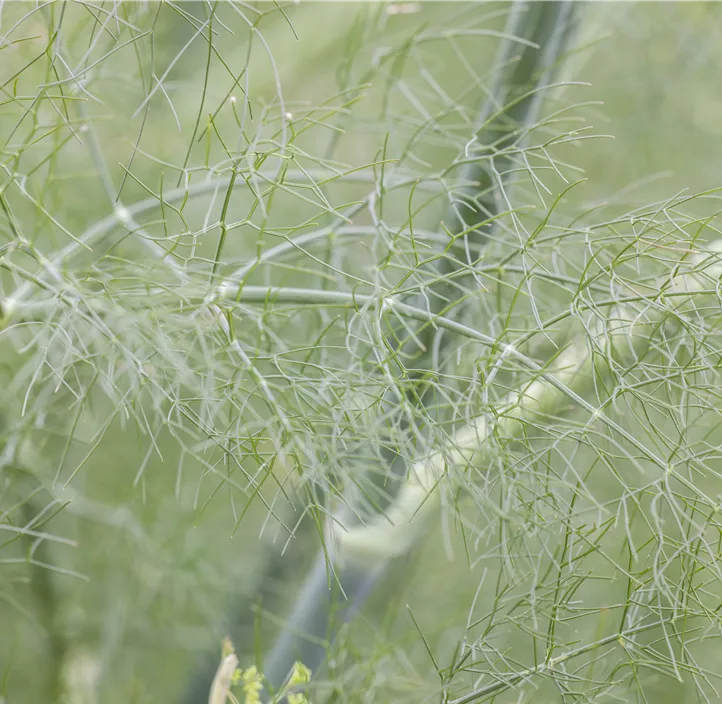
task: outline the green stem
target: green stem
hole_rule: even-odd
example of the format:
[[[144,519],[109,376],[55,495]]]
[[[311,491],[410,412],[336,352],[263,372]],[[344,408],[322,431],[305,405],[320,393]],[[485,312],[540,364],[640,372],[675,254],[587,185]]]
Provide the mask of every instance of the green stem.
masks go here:
[[[46,632],[46,651],[41,670],[43,701],[50,702],[60,702],[65,693],[64,682],[64,670],[68,655],[68,645],[58,622],[58,616],[61,611],[60,602],[51,571],[45,566],[52,564],[48,541],[40,530],[44,508],[36,499],[39,488],[23,504],[24,529],[22,533],[26,536],[29,546],[28,562],[30,566],[30,589],[35,600],[40,622]],[[37,481],[30,471],[17,468],[22,475]]]
[[[585,336],[569,346],[554,362],[555,371],[543,370],[519,390],[511,393],[495,410],[495,425],[485,416],[457,432],[447,445],[416,464],[389,510],[365,526],[346,529],[337,525],[332,526],[332,536],[341,557],[352,561],[369,563],[396,557],[408,551],[421,535],[427,520],[440,504],[438,484],[448,472],[462,471],[469,466],[483,468],[488,462],[493,451],[490,440],[495,435],[514,439],[523,433],[527,423],[550,417],[560,411],[566,399],[570,399],[590,413],[590,423],[598,420],[632,445],[647,459],[702,497],[703,493],[627,431],[604,413],[605,402],[594,408],[583,397],[599,371],[595,368],[594,359]],[[640,334],[641,325],[636,311],[620,304],[615,315],[614,331],[607,331],[602,323],[595,335],[613,347],[616,356],[621,357],[631,352],[636,355],[649,341],[648,335]],[[681,298],[674,299],[678,308],[705,290],[703,277],[698,273],[683,273],[676,276],[668,287]],[[719,255],[722,245],[714,243],[707,254],[693,256],[693,270],[706,265],[706,275],[715,278],[722,276],[722,266]],[[645,321],[645,325],[655,327],[667,309],[655,309],[651,311],[658,314],[658,319]],[[516,357],[530,369],[537,363]],[[504,350],[513,356],[516,348],[509,346]],[[667,284],[670,278],[664,276],[659,286]]]
[[[325,634],[329,641],[334,633],[330,618],[333,597],[329,594],[328,557],[323,548],[317,556],[314,567],[297,599],[286,630],[281,633],[264,667],[266,677],[272,688],[279,688],[297,658],[313,669],[322,661],[326,648],[319,644],[319,637]],[[512,38],[502,43],[498,59],[503,65],[481,114],[481,127],[475,139],[483,139],[489,124],[493,121],[489,114],[501,114],[497,108],[505,103],[509,89],[507,67],[519,33],[536,36],[544,50],[530,53],[529,45],[524,46],[523,57],[535,56],[533,60],[522,61],[513,76],[527,88],[531,83],[535,72],[540,74],[538,87],[545,86],[552,69],[563,49],[564,41],[555,41],[547,48],[547,39],[566,36],[571,10],[569,3],[560,3],[562,10],[552,3],[543,3],[542,10],[530,12],[527,3],[514,3],[505,34]],[[400,314],[425,324],[398,346],[397,352],[402,350],[405,344],[416,346],[421,337],[424,350],[416,361],[414,370],[409,372],[411,383],[405,393],[410,402],[418,398],[418,385],[423,377],[423,370],[435,364],[433,337],[438,333],[428,322],[432,322],[438,327],[457,332],[463,331],[486,344],[497,345],[496,340],[444,316],[458,301],[455,293],[459,290],[448,283],[457,265],[450,258],[442,256],[437,267],[436,285],[433,292],[431,309],[386,299],[391,308]],[[360,604],[384,572],[386,562],[379,560],[369,568],[368,562],[337,564],[333,578],[349,605],[340,621],[346,620]],[[538,91],[530,91],[529,96],[515,102],[510,116],[513,126],[508,133],[519,127],[513,119],[519,116],[526,127],[539,108]],[[389,464],[389,473],[400,478],[407,474],[405,463],[398,451],[384,445],[382,457]],[[488,172],[473,162],[464,168],[463,179],[480,182],[473,187],[484,189],[482,177]],[[454,222],[452,233],[461,233],[470,229],[451,204],[450,217]],[[484,219],[494,219],[501,201],[497,199],[483,207]],[[347,294],[356,305],[371,304],[374,298]],[[326,292],[329,301],[339,300],[339,292]],[[509,345],[504,348],[514,358],[521,354]],[[528,357],[527,362],[538,372],[545,373]],[[238,298],[246,298],[248,287],[243,287]],[[349,515],[341,515],[337,519],[343,523]]]
[[[160,195],[155,195],[125,207],[115,206],[112,214],[96,222],[58,251],[47,262],[47,266],[37,275],[39,280],[44,281],[60,269],[75,254],[82,250],[91,250],[96,243],[119,227],[125,227],[136,232],[137,225],[135,218],[151,211],[168,206],[181,217],[184,206],[189,201],[221,191],[231,186],[231,176],[217,178],[200,183],[173,189]],[[285,173],[288,178],[297,177],[301,179],[317,178],[320,184],[340,179],[363,182],[369,182],[373,177],[357,170],[347,173],[337,173],[328,171],[309,169],[302,171],[289,170]],[[10,295],[5,298],[18,305],[25,301],[31,293],[33,286],[29,281],[20,286]],[[417,187],[418,178],[400,178],[384,186],[387,191],[413,186]],[[346,212],[346,217],[352,217],[366,207],[368,199],[364,199]],[[236,178],[233,183],[233,190],[248,188],[245,178]],[[11,172],[5,169],[13,184],[25,195],[26,191]],[[441,186],[430,182],[420,186],[439,191]],[[250,169],[238,169],[238,176],[250,175],[254,172]],[[270,174],[259,173],[266,181],[273,184]],[[336,230],[329,227],[325,237],[331,236]],[[176,203],[182,203],[180,208],[170,207]],[[166,262],[169,256],[165,252]]]
[[[629,639],[634,636],[660,626],[659,621],[629,629],[620,633],[614,633],[593,643],[586,644],[531,668],[510,674],[502,680],[474,690],[463,696],[448,702],[448,704],[470,704],[484,698],[499,694],[534,676],[543,674],[547,672],[554,672],[558,665],[602,647],[618,642],[625,648],[624,639]]]

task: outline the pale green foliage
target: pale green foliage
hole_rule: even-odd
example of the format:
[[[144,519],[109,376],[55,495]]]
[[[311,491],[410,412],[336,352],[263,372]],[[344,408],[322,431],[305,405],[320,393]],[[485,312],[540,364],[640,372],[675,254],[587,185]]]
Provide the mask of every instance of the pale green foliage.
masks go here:
[[[394,448],[410,467],[461,449],[432,474],[406,484],[428,522],[383,555],[396,558],[367,608],[329,647],[329,665],[313,673],[310,701],[596,701],[715,701],[720,644],[720,301],[717,257],[703,256],[719,233],[719,196],[706,176],[718,172],[719,158],[693,148],[676,159],[704,193],[679,195],[653,181],[629,188],[630,180],[667,165],[662,154],[640,174],[637,154],[602,135],[633,129],[623,120],[603,125],[604,47],[667,18],[667,31],[719,68],[719,9],[590,11],[580,35],[585,43],[612,33],[561,72],[566,82],[602,75],[593,85],[552,85],[544,90],[544,110],[534,128],[506,142],[502,153],[474,139],[508,6],[359,4],[0,4],[0,701],[173,702],[201,652],[216,647],[229,605],[243,599],[239,662],[257,669],[320,541],[333,534],[326,519],[343,507],[360,522],[380,526],[399,506],[385,448]],[[500,215],[479,232],[453,232],[453,206],[470,185],[459,181],[469,161],[488,167]],[[637,129],[669,139],[664,115]],[[721,122],[695,114],[708,138]],[[679,57],[681,82],[699,54]],[[712,115],[722,113],[710,92],[700,89]],[[497,170],[515,171],[513,186]]]

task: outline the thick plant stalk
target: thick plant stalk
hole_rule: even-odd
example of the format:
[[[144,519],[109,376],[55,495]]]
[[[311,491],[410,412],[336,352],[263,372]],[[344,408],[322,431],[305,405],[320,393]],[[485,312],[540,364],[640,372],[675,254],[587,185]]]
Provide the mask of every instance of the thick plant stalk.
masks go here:
[[[59,621],[59,616],[62,612],[62,605],[50,567],[52,562],[47,541],[35,538],[30,549],[31,561],[29,586],[37,602],[38,611],[41,616],[41,624],[46,634],[46,650],[42,672],[44,695],[48,701],[59,700],[65,695],[65,686],[63,672],[68,660],[68,644]],[[47,510],[36,501],[33,494],[23,506],[25,526],[32,529]],[[33,475],[27,471],[28,477]]]
[[[358,564],[376,564],[407,553],[423,532],[429,517],[433,515],[440,505],[438,486],[446,474],[471,466],[483,468],[487,462],[492,432],[510,439],[523,433],[525,423],[535,418],[550,416],[557,412],[569,396],[559,389],[565,387],[581,395],[591,387],[595,372],[593,357],[586,337],[574,342],[555,360],[553,374],[560,384],[550,385],[548,374],[533,380],[523,388],[510,394],[498,410],[495,425],[485,417],[458,431],[444,448],[439,449],[414,465],[412,472],[384,517],[378,517],[366,525],[346,529],[334,523],[330,530],[337,561]],[[675,295],[677,310],[683,310],[686,301],[705,290],[705,279],[718,280],[722,275],[722,240],[717,240],[703,253],[696,254],[689,260],[696,272],[677,275],[666,292]],[[638,350],[650,340],[640,329],[637,312],[629,306],[618,305],[613,316],[616,330],[606,331],[601,323],[595,333],[598,342],[605,341],[618,358],[633,360]],[[651,319],[645,322],[646,327],[655,326],[658,321]],[[660,280],[661,290],[668,279]]]
[[[329,642],[337,625],[349,621],[363,603],[382,574],[386,566],[381,560],[372,565],[340,564],[335,560],[335,553],[331,564],[322,550],[317,556],[294,606],[288,622],[293,625],[293,630],[287,629],[280,634],[268,659],[264,664],[264,672],[266,679],[276,692],[282,685],[295,661],[299,660],[312,670],[316,669],[324,659]],[[330,565],[336,574],[329,575]]]
[[[231,679],[238,663],[237,657],[234,655],[226,656],[217,672],[211,686],[211,691],[208,700],[208,704],[228,704],[230,699]]]
[[[235,652],[231,652],[224,656],[214,676],[208,700],[208,704],[227,704],[231,695],[230,693],[234,675],[239,664],[239,662]]]
[[[527,136],[518,132],[528,129],[535,124],[547,88],[555,75],[558,62],[563,55],[576,28],[573,2],[514,2],[512,7],[505,33],[532,41],[537,48],[524,47],[520,55],[516,56],[517,47],[511,40],[502,44],[495,61],[498,71],[491,86],[489,99],[484,102],[477,121],[480,128],[468,148],[473,153],[475,145],[488,148],[492,156],[469,161],[459,176],[462,186],[459,202],[450,211],[451,231],[457,233],[463,232],[496,215],[504,208],[499,197],[499,186],[510,186],[509,182],[497,183],[490,165],[494,153],[502,155],[495,159],[495,171],[503,175],[510,163],[509,156],[502,153],[518,139],[523,146]],[[487,238],[479,233],[481,245]]]
[[[300,659],[314,671],[322,661],[338,624],[346,622],[361,605],[385,570],[388,556],[363,550],[362,546],[368,536],[374,546],[374,526],[353,528],[347,533],[338,527],[350,519],[346,513],[327,527],[329,555],[321,549],[295,604],[286,629],[280,635],[263,667],[267,681],[274,690],[280,687],[295,661]],[[517,64],[512,62],[517,43],[510,40],[503,43],[497,58],[498,73],[479,119],[480,128],[474,140],[483,144],[490,141],[489,134],[498,129],[505,137],[496,142],[499,149],[509,146],[517,130],[531,127],[538,113],[542,90],[549,82],[554,68],[565,48],[571,25],[572,3],[518,3],[512,4],[506,34],[531,40],[542,49],[524,48]],[[496,215],[502,207],[490,171],[475,161],[465,168],[462,173],[464,214],[456,203],[450,210],[448,219],[456,233],[472,232],[473,226]],[[430,490],[425,481],[433,475],[428,473],[420,480],[405,469],[400,455],[388,450],[383,454],[391,467],[391,473],[408,477],[389,509],[392,516],[398,513],[401,519],[410,505],[419,508],[414,499]],[[437,267],[440,283],[435,287],[433,299],[437,314],[456,297],[455,289],[444,281],[455,267],[449,259],[441,258]],[[426,351],[416,363],[419,372],[434,365],[432,329],[428,325],[421,337]],[[394,535],[394,556],[402,554],[410,548],[414,541]],[[502,109],[515,89],[521,96],[506,110]],[[339,598],[345,600],[345,606],[335,612],[335,620],[331,621],[334,604]],[[403,534],[406,528],[402,520],[395,527]],[[389,511],[377,521],[388,523]],[[483,246],[486,236],[478,237],[478,246]],[[359,541],[358,549],[353,548],[354,540]],[[497,173],[504,171],[497,165]]]

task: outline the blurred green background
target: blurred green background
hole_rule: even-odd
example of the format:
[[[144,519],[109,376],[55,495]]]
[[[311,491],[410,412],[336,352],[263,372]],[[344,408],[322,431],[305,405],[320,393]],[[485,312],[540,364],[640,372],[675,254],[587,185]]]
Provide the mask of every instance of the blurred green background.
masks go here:
[[[7,203],[0,215],[2,245],[25,237],[47,253],[69,242],[47,214],[76,236],[114,211],[84,138],[90,123],[124,207],[185,184],[174,165],[187,163],[191,185],[230,165],[222,145],[237,138],[250,158],[281,137],[277,85],[281,85],[285,112],[309,130],[294,142],[307,169],[326,169],[323,159],[358,167],[401,152],[424,121],[450,101],[462,109],[445,117],[449,132],[423,134],[407,165],[421,174],[442,168],[456,156],[483,92],[471,79],[490,69],[498,39],[478,33],[420,45],[403,61],[409,38],[454,28],[503,27],[504,4],[432,3],[397,5],[345,2],[254,4],[219,7],[213,50],[195,35],[209,13],[202,3],[52,4],[8,3],[0,6],[0,185]],[[65,680],[75,703],[177,702],[200,660],[220,652],[220,638],[231,629],[246,664],[267,650],[315,555],[319,541],[312,519],[305,517],[281,558],[287,537],[261,500],[226,487],[221,477],[230,470],[208,449],[208,467],[200,464],[201,440],[191,451],[141,407],[153,407],[152,383],[133,404],[134,416],[119,412],[103,393],[90,390],[80,413],[77,388],[88,388],[89,369],[78,370],[78,386],[45,373],[33,378],[42,355],[33,345],[32,323],[19,339],[0,334],[0,381],[3,431],[0,436],[0,521],[71,541],[34,540],[11,531],[0,532],[0,701],[16,704],[56,701],[56,681]],[[578,141],[559,152],[587,178],[571,199],[580,211],[611,199],[614,212],[722,184],[722,7],[717,3],[587,3],[581,9],[580,50],[570,58],[563,76],[590,84],[565,89],[570,101],[583,103],[559,129],[590,128],[603,138]],[[445,537],[437,526],[412,555],[395,563],[354,622],[340,634],[327,678],[336,692],[328,701],[438,701],[439,686],[425,646],[405,607],[408,603],[437,659],[447,663],[463,632],[481,579],[480,613],[492,610],[498,560],[479,551],[469,565],[460,533]],[[180,215],[155,209],[138,217],[153,238],[193,230],[194,234],[177,238],[182,256],[213,259],[218,240],[202,234],[218,212],[226,190],[190,201]],[[131,280],[143,258],[132,238],[103,238],[90,252],[78,250],[69,269],[76,281],[112,296],[109,271]],[[323,208],[279,189],[269,219],[271,228],[295,230],[301,222],[329,223]],[[317,311],[272,319],[268,329],[283,325],[288,347],[311,345],[330,318]],[[694,687],[661,674],[644,677],[647,702],[696,701]],[[221,273],[229,273],[254,256],[258,231],[241,227],[227,240]],[[604,558],[592,555],[587,566],[592,577],[577,596],[583,603],[599,604],[614,590]],[[318,281],[318,271],[279,268],[254,274],[253,283],[301,286]],[[349,176],[329,185],[325,194],[334,205],[360,199],[374,184]],[[505,694],[503,701],[587,701],[545,686]],[[377,257],[363,242],[339,255],[342,268],[362,273]],[[114,367],[120,396],[134,385],[119,370],[125,360],[94,358],[90,349],[86,363]],[[242,221],[255,198],[237,188],[227,218]],[[229,97],[241,113],[244,89],[251,97],[253,116],[241,138]],[[247,431],[250,439],[278,421],[254,398],[257,423]],[[435,228],[444,203],[431,201],[417,218],[417,227]],[[405,215],[409,190],[384,202],[389,220]],[[506,638],[516,664],[530,660],[521,635],[510,632]],[[303,516],[299,496],[274,505],[293,524]],[[7,184],[20,173],[45,213]],[[17,289],[17,271],[4,267],[0,274],[3,297]],[[247,467],[257,467],[264,449],[239,447]],[[159,294],[159,311],[168,313],[167,326],[178,325],[178,311]],[[155,307],[139,296],[132,315],[153,317]],[[698,663],[714,668],[722,646],[699,655]],[[151,268],[137,276],[162,284],[169,272]],[[172,383],[169,351],[158,371],[162,383]],[[71,81],[65,69],[102,59]],[[625,692],[603,691],[597,701],[625,701]],[[318,427],[331,428],[336,421],[321,406]],[[593,617],[600,634],[610,627],[603,612]],[[334,116],[307,106],[345,106]],[[387,50],[397,57],[381,70],[375,70]],[[232,79],[248,64],[248,83]],[[33,99],[58,93],[61,79],[64,99]],[[599,497],[617,490],[599,482]],[[271,172],[283,162],[273,157],[266,161]],[[218,361],[218,376],[232,364]],[[272,333],[258,345],[274,346]],[[370,225],[364,213],[353,224]],[[280,398],[293,412],[296,400]],[[155,92],[146,113],[144,96]],[[187,284],[200,290],[200,275]]]

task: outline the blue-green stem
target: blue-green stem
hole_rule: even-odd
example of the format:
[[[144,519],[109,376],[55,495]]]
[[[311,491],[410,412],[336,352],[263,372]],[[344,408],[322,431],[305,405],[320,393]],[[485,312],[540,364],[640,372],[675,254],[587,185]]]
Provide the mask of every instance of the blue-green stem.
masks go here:
[[[490,130],[499,127],[497,117],[505,116],[507,141],[495,139],[497,149],[507,147],[519,130],[528,130],[536,120],[541,102],[542,89],[547,86],[569,38],[572,15],[572,3],[544,3],[513,3],[505,34],[532,40],[540,49],[523,48],[517,65],[510,71],[516,41],[502,43],[497,60],[498,73],[479,119],[480,129],[475,137],[476,143],[485,144]],[[295,661],[299,659],[313,669],[320,665],[339,624],[348,620],[361,605],[385,570],[386,562],[382,557],[369,564],[365,559],[355,563],[351,552],[344,561],[334,554],[330,544],[331,564],[326,549],[320,551],[289,618],[287,627],[279,636],[263,667],[270,689],[279,689]],[[496,190],[511,184],[495,184],[481,158],[478,164],[472,163],[463,170],[461,178],[467,189],[464,204],[470,213],[461,214],[457,204],[452,204],[448,217],[455,233],[469,231],[481,221],[494,218],[502,206]],[[452,303],[455,289],[444,284],[455,265],[447,258],[442,257],[438,266],[440,284],[432,299],[436,308],[432,315]],[[437,333],[427,325],[422,333],[426,351],[416,363],[420,371],[434,362],[432,337]],[[408,473],[401,455],[390,449],[382,453],[390,466],[390,473],[402,477]],[[522,97],[516,99],[508,110],[502,110],[513,90],[521,90]],[[337,519],[338,523],[348,523],[349,515],[344,511]],[[333,607],[339,598],[345,600],[340,611]],[[477,245],[482,246],[486,238],[482,234]]]

